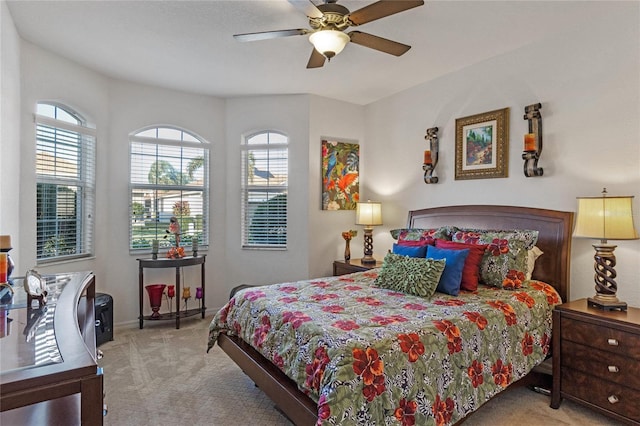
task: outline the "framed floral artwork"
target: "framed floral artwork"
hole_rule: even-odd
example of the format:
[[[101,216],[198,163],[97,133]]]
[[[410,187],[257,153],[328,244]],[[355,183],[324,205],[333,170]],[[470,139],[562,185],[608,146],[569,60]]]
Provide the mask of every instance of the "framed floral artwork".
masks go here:
[[[508,177],[508,148],[509,126],[509,108],[505,108],[456,119],[455,162],[455,180]]]
[[[357,202],[359,201],[359,144],[329,140],[322,140],[322,210],[355,210]]]

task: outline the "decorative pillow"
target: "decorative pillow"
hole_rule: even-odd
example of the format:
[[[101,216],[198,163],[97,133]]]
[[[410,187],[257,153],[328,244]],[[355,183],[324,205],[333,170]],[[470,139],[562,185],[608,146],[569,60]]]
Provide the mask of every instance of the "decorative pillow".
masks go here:
[[[426,258],[426,245],[420,245],[414,246],[406,245],[402,245],[394,243],[392,251],[395,254],[417,258]]]
[[[480,275],[480,267],[487,245],[481,244],[469,244],[436,239],[436,247],[439,248],[454,250],[459,250],[468,249],[469,251],[468,255],[465,260],[463,271],[462,269],[461,289],[472,291],[476,291],[478,286]]]
[[[500,288],[511,289],[520,288],[522,283],[525,279],[525,274],[527,266],[528,251],[525,246],[524,242],[516,240],[512,240],[504,244],[490,244],[485,251],[481,264],[480,271],[480,277],[481,281],[488,285]]]
[[[414,228],[410,229],[405,228],[401,229],[394,229],[390,231],[393,238],[397,240],[399,244],[408,245],[407,242],[420,242],[424,245],[433,245],[436,238],[447,240],[451,240],[451,235],[457,228],[448,226],[444,227],[429,229]]]
[[[379,287],[423,297],[430,297],[434,293],[445,267],[445,261],[422,258],[413,258],[391,253],[388,253],[384,259],[382,267],[373,284]]]
[[[539,232],[536,230],[487,230],[479,229],[465,228],[463,229],[457,229],[452,235],[451,241],[468,243],[469,244],[491,244],[495,242],[495,240],[504,240],[507,242],[514,240],[525,242],[525,248],[528,250],[533,248],[537,241]]]
[[[447,262],[436,289],[436,291],[450,295],[457,296],[460,290],[463,270],[466,259],[470,251],[469,249],[453,250],[444,249],[433,246],[427,246],[427,259],[443,259]]]
[[[538,257],[540,257],[543,253],[536,245],[530,250],[528,250],[527,255],[527,266],[525,275],[527,280],[531,280],[533,271],[535,266],[535,263]]]

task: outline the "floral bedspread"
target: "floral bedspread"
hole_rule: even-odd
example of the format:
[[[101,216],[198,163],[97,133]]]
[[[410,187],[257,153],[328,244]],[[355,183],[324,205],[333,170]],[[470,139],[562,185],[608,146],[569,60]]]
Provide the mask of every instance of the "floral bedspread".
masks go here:
[[[551,330],[551,313],[553,306],[561,302],[560,297],[550,285],[537,281],[527,281],[517,291],[481,286],[475,293],[463,292],[456,297],[438,293],[427,299],[387,290],[373,286],[378,269],[335,277],[257,287],[240,291],[215,316],[210,326],[209,349],[214,345],[219,333],[240,336],[296,382],[301,390],[318,403],[318,425],[404,425],[451,424],[473,411],[545,359],[549,349]]]

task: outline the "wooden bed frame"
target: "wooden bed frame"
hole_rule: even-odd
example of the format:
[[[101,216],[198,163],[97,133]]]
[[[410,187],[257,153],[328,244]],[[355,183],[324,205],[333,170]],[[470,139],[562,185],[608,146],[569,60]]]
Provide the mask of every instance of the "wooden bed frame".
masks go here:
[[[536,262],[533,278],[543,281],[555,287],[564,301],[569,301],[569,284],[571,237],[573,225],[573,213],[551,210],[509,206],[465,205],[422,209],[409,212],[407,226],[413,228],[430,228],[448,225],[471,228],[494,229],[530,229],[540,231],[537,245],[544,253]],[[299,390],[296,384],[252,347],[236,337],[220,334],[217,343],[236,363],[295,425],[314,425],[317,421],[317,406],[311,399]]]

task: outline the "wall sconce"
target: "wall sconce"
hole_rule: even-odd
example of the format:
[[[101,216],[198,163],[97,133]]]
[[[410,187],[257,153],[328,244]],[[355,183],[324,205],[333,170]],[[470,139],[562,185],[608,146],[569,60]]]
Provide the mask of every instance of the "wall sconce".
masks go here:
[[[429,144],[429,150],[424,150],[424,160],[423,164],[424,176],[424,182],[427,184],[438,183],[438,177],[434,177],[433,173],[438,161],[438,156],[439,146],[437,133],[438,131],[438,127],[435,127],[427,129],[425,139]]]
[[[525,112],[524,119],[528,121],[528,127],[529,133],[524,136],[524,151],[521,158],[525,160],[524,165],[524,173],[526,177],[543,176],[543,169],[536,166],[543,148],[542,135],[542,123],[540,111],[541,104],[537,103],[525,107]]]

